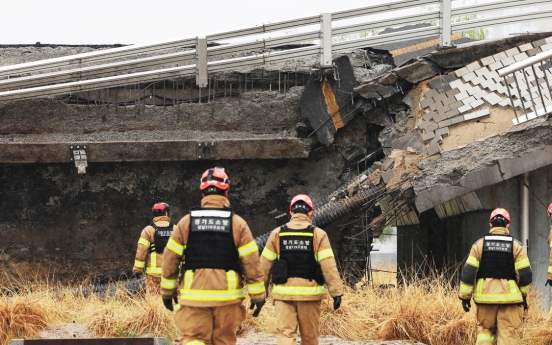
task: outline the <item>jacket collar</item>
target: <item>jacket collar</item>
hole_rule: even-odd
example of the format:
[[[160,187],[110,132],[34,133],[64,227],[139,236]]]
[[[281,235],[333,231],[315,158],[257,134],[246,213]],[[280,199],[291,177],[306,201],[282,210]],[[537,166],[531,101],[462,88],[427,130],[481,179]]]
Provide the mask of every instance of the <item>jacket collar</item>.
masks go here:
[[[312,219],[305,214],[300,213],[296,213],[291,216],[290,222],[307,222],[310,224],[312,224]]]
[[[505,235],[509,235],[509,230],[507,228],[503,227],[494,227],[490,229],[490,233],[492,234]]]
[[[230,207],[230,203],[228,199],[226,197],[219,195],[214,194],[203,197],[201,201],[201,207],[204,208],[217,208]]]
[[[156,223],[162,221],[170,222],[170,217],[166,216],[160,216],[158,217],[154,217],[153,219],[153,223]]]

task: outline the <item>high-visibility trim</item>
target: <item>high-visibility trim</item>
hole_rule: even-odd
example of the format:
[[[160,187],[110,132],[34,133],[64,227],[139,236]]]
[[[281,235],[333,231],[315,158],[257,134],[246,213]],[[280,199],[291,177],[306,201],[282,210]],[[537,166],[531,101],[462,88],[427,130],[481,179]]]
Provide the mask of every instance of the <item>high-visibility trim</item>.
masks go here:
[[[530,288],[530,285],[525,285],[527,286],[520,286],[519,288],[522,294],[527,294]]]
[[[548,273],[552,273],[552,266],[549,266],[548,269]]]
[[[144,268],[145,266],[145,261],[135,260],[134,265],[134,267],[139,268]]]
[[[466,263],[477,268],[479,268],[480,262],[476,257],[470,255],[467,260]]]
[[[190,216],[193,217],[215,217],[226,218],[230,217],[231,213],[231,211],[217,210],[194,210],[190,212]]]
[[[303,296],[314,295],[323,295],[327,293],[326,287],[322,286],[307,287],[301,286],[290,286],[274,285],[272,289],[272,294],[289,295],[299,295]]]
[[[265,292],[265,287],[264,282],[260,281],[262,282],[251,284],[246,284],[248,289],[248,292],[250,295],[255,294],[260,294]]]
[[[484,278],[480,278],[477,283],[477,286],[473,298],[476,303],[491,304],[503,304],[519,302],[523,300],[522,294],[514,280],[508,280],[510,287],[510,292],[502,294],[486,294],[482,292]]]
[[[241,258],[255,252],[258,252],[258,248],[256,243],[254,240],[245,245],[238,248],[239,257]]]
[[[274,252],[273,252],[266,247],[263,249],[262,256],[263,256],[268,259],[268,260],[273,261],[279,258],[279,255]]]
[[[245,298],[245,293],[243,288],[239,289],[229,290],[204,290],[182,289],[180,291],[180,299],[184,300],[203,301],[230,301]]]
[[[304,236],[313,237],[313,233],[305,232],[281,232],[280,231],[279,236],[283,237],[290,236]]]
[[[238,288],[238,277],[236,272],[232,270],[230,270],[226,272],[227,278],[227,289],[230,290],[234,290]]]
[[[138,244],[145,245],[143,246],[149,247],[151,243],[150,241],[144,238],[140,237],[140,240],[139,238]]]
[[[477,335],[477,339],[476,342],[484,342],[486,341],[494,343],[495,339],[495,338],[492,334],[484,333],[480,333]]]
[[[147,267],[146,270],[146,274],[153,274],[158,275],[162,274],[162,268],[160,267]]]
[[[530,265],[529,258],[525,258],[516,262],[515,263],[515,269],[516,271],[526,267],[529,267]]]
[[[163,277],[161,277],[160,287],[167,290],[172,290],[177,288],[177,283],[178,285],[177,279],[170,279]]]
[[[473,289],[474,289],[473,285],[466,284],[461,282],[460,285],[459,292],[462,294],[470,295],[473,294]]]
[[[549,244],[549,245],[552,249],[552,240]]]
[[[331,257],[334,257],[334,254],[331,248],[329,248],[319,251],[318,252],[316,256],[316,260],[319,262],[323,260],[324,259]]]
[[[193,341],[188,342],[184,345],[205,345],[205,343],[201,341],[197,340],[193,340]]]
[[[548,313],[552,314],[552,305],[550,308],[550,312]]]
[[[184,287],[182,287],[186,290],[190,290],[191,288],[194,277],[194,271],[192,270],[188,270],[185,272],[184,279]]]
[[[178,256],[183,256],[186,246],[182,245],[177,242],[171,237],[168,242],[166,246],[166,248],[167,248],[173,252]]]
[[[161,267],[157,267],[157,253],[155,252],[153,252],[149,254],[150,260],[150,262],[147,268],[146,269],[146,274],[161,274]]]

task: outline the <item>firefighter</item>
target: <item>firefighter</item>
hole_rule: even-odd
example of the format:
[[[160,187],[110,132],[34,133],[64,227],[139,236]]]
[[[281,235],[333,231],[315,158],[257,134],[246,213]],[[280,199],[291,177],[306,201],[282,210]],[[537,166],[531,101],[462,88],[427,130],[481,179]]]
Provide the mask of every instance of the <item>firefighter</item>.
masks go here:
[[[460,283],[459,294],[464,311],[468,312],[471,307],[470,301],[473,295],[474,302],[477,306],[476,315],[478,327],[477,345],[492,345],[496,337],[497,345],[517,344],[514,332],[516,328],[521,327],[523,313],[527,308],[526,296],[532,281],[532,272],[526,251],[521,243],[509,235],[510,217],[509,213],[503,207],[493,210],[489,219],[491,229],[489,234],[478,240],[472,245],[470,253],[463,270]]]
[[[224,168],[216,167],[205,171],[200,180],[200,189],[202,193],[201,206],[192,208],[189,214],[185,216],[178,222],[165,250],[161,282],[161,293],[166,309],[173,310],[172,299],[176,296],[178,287],[180,309],[175,312],[175,322],[181,333],[180,344],[186,345],[214,344],[236,344],[236,330],[244,319],[246,312],[243,303],[246,294],[241,276],[243,274],[251,302],[251,309],[256,308],[252,316],[257,316],[264,304],[265,296],[265,289],[257,245],[246,222],[229,207],[228,194],[230,187],[230,182]],[[184,261],[181,271],[181,277],[178,282],[180,261]]]
[[[275,306],[275,314],[277,321],[276,329],[278,345],[296,345],[297,328],[299,328],[302,345],[314,345],[318,343],[320,324],[321,302],[326,296],[328,292],[333,299],[333,307],[336,311],[340,306],[343,293],[343,287],[329,240],[325,231],[312,225],[311,217],[314,212],[313,202],[309,196],[301,194],[294,197],[290,204],[291,221],[272,231],[262,254],[261,261],[263,269],[265,285],[267,289],[271,278],[273,284],[272,295]]]
[[[147,289],[159,293],[159,289],[161,274],[161,270],[163,259],[163,251],[173,231],[173,224],[170,223],[170,205],[164,202],[158,202],[152,207],[153,219],[152,224],[145,227],[142,231],[138,242],[137,251],[134,264],[133,271],[136,275],[144,274],[144,269],[147,276],[146,285]]]

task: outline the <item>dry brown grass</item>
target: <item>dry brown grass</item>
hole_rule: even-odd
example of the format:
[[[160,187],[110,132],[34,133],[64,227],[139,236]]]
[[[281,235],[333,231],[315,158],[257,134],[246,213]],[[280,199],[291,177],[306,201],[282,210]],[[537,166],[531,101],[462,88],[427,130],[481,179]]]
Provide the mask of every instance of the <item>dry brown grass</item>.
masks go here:
[[[430,344],[469,344],[475,342],[476,334],[475,305],[470,313],[464,313],[457,297],[457,287],[442,276],[435,276],[430,278],[418,279],[397,288],[385,289],[375,288],[368,284],[360,284],[355,288],[346,288],[341,309],[332,311],[333,302],[329,297],[322,302],[321,334],[334,335],[349,341],[405,339]],[[164,309],[159,295],[151,293],[132,295],[123,288],[118,289],[115,295],[103,299],[96,295],[84,296],[81,292],[60,289],[45,283],[28,283],[20,282],[20,286],[0,287],[0,345],[8,345],[10,338],[34,338],[47,324],[57,325],[75,322],[87,324],[94,337],[128,337],[144,335],[163,336],[175,339],[177,333],[172,313]],[[524,324],[518,333],[520,344],[543,345],[552,343],[552,327],[545,304],[539,307],[536,294],[532,291],[529,297],[530,308]],[[273,306],[270,299],[257,319],[249,315],[238,331],[241,337],[254,332],[274,333],[276,325]]]

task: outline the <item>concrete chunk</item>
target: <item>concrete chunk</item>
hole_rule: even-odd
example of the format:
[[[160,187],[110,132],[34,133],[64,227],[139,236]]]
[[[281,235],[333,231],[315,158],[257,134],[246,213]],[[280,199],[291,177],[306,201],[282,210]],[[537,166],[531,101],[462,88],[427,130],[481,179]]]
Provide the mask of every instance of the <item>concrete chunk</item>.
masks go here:
[[[430,61],[424,60],[420,60],[410,64],[399,67],[394,70],[395,74],[404,79],[412,83],[416,83],[420,81],[428,79],[440,73],[439,67],[434,63]]]
[[[449,128],[447,127],[443,127],[445,128],[441,128],[435,131],[435,135],[438,136],[444,137],[449,135]]]
[[[528,56],[532,56],[536,55],[541,52],[543,51],[539,48],[541,47],[534,47],[536,48],[531,49],[526,52]]]
[[[498,54],[493,55],[493,57],[497,62],[506,58],[507,58],[507,55],[503,52],[499,52],[501,53],[496,53]]]
[[[429,121],[433,119],[433,118],[436,114],[434,112],[430,112],[422,116],[422,117],[424,120],[429,122]]]
[[[385,171],[393,167],[394,163],[394,159],[389,159],[389,158],[385,160],[385,161],[382,165],[382,171]]]
[[[527,51],[533,48],[532,44],[530,43],[526,43],[528,44],[524,44],[520,46],[519,45],[519,49],[523,52]]]
[[[430,97],[431,98],[427,98],[421,101],[420,104],[421,108],[426,108],[430,106],[430,104],[434,103],[435,101]]]
[[[465,84],[461,81],[463,80],[458,79],[454,81],[449,84],[452,89],[454,89],[463,84]]]
[[[455,73],[457,77],[461,77],[466,74],[470,72],[466,67],[464,67],[459,69],[454,72]]]
[[[417,125],[419,129],[424,129],[431,125],[431,122],[429,121],[419,121]]]
[[[388,170],[383,173],[382,176],[381,176],[385,184],[389,183],[393,178],[394,177],[394,173],[393,170]]]
[[[546,44],[547,43],[545,39],[540,39],[542,40],[539,40],[532,42],[532,45],[535,47],[539,47]]]
[[[447,117],[445,113],[439,113],[434,116],[433,121],[437,122],[437,123],[446,119]]]
[[[438,143],[434,142],[428,147],[427,151],[429,156],[432,156],[440,153],[441,152],[440,147]]]
[[[425,142],[430,140],[434,138],[435,135],[434,132],[427,132],[423,134],[422,135],[422,140]]]

